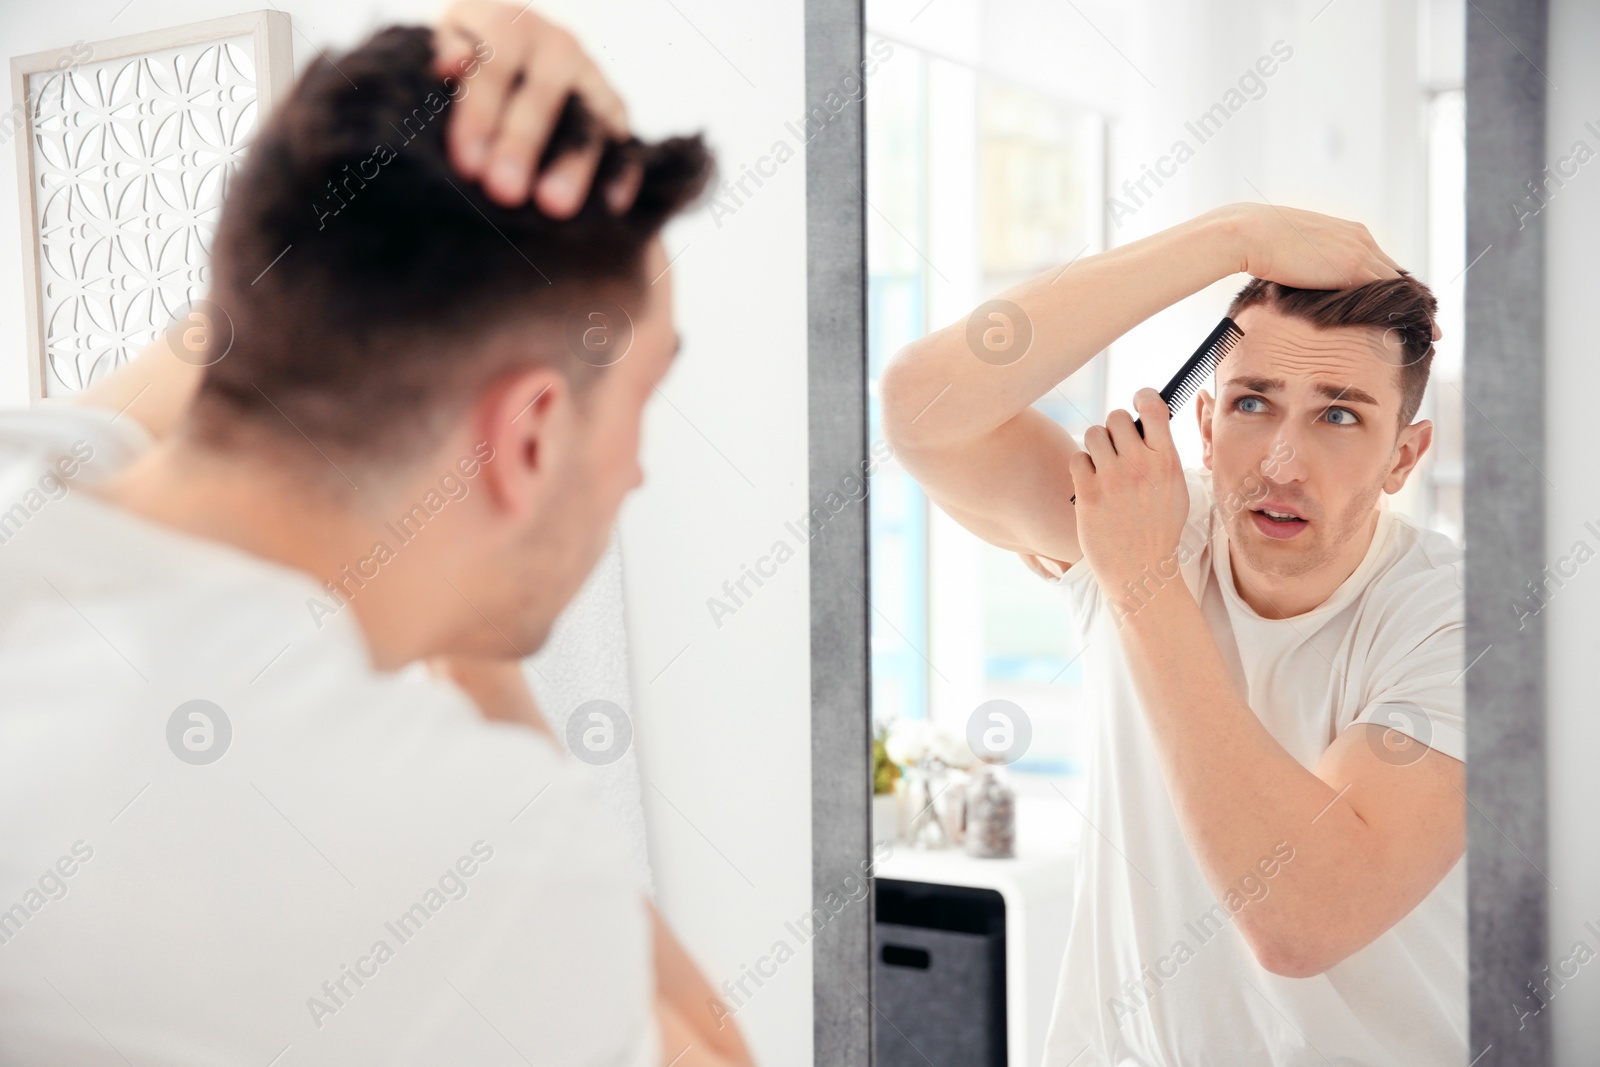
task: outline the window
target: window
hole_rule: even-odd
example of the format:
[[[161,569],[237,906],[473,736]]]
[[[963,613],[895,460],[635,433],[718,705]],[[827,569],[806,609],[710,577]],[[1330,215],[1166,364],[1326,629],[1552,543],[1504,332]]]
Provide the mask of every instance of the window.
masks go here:
[[[897,43],[893,59],[883,64],[868,93],[868,289],[870,436],[882,437],[876,383],[886,361],[899,348],[1019,281],[1101,247],[1103,117]],[[1015,556],[983,543],[932,508],[916,483],[892,460],[876,471],[871,490],[872,669],[875,718],[935,718],[962,730],[970,712],[987,699],[1010,698],[1029,712],[1034,740],[1014,771],[1068,776],[1081,770],[1083,707],[1075,638],[1059,593],[1028,571]],[[1077,435],[1103,415],[1104,376],[1097,361],[1037,405]],[[929,125],[933,99],[941,122]]]

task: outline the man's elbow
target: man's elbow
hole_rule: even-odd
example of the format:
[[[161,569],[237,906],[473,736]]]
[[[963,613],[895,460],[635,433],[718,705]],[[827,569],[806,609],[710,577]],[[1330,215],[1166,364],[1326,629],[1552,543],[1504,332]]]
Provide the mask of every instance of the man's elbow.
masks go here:
[[[923,418],[936,395],[928,395],[918,342],[914,342],[900,350],[889,360],[879,378],[878,393],[885,439],[896,452],[914,448],[930,439],[929,431],[937,420]]]
[[[1348,956],[1348,952],[1322,942],[1313,935],[1286,937],[1281,935],[1247,934],[1246,940],[1257,962],[1266,970],[1281,977],[1294,978],[1312,978],[1325,973]]]

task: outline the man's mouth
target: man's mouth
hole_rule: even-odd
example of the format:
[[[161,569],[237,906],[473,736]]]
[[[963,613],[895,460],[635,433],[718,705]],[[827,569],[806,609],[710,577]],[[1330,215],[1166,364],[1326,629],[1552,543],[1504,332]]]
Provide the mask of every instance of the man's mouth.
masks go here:
[[[1294,511],[1278,507],[1262,507],[1252,510],[1252,520],[1257,529],[1267,536],[1276,539],[1287,539],[1297,536],[1308,524],[1308,520]]]

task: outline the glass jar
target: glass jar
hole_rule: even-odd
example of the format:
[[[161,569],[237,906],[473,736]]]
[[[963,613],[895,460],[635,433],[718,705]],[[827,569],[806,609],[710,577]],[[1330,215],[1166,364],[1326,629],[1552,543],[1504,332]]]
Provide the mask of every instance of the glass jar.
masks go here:
[[[1016,793],[1003,763],[997,758],[989,758],[979,764],[967,785],[965,847],[967,854],[981,858],[1012,858],[1015,854],[1016,815]]]
[[[900,803],[899,822],[901,839],[914,849],[941,849],[947,847],[949,843],[933,803],[934,790],[929,767],[923,762],[906,766],[902,777],[897,783]]]
[[[938,780],[932,787],[934,806],[946,839],[953,846],[962,846],[965,835],[967,786],[971,777],[966,770],[954,767],[944,767]]]

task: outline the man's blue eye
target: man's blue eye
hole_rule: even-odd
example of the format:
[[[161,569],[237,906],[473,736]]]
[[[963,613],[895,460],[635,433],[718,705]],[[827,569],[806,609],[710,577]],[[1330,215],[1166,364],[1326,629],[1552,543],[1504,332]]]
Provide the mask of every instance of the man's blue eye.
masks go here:
[[[1350,409],[1338,408],[1329,408],[1326,413],[1329,420],[1333,425],[1351,426],[1359,424],[1359,418]]]
[[[1236,403],[1236,409],[1247,412],[1253,412],[1260,409],[1249,408],[1245,406],[1251,404],[1264,404],[1263,398],[1252,396],[1246,396],[1239,399]]]

